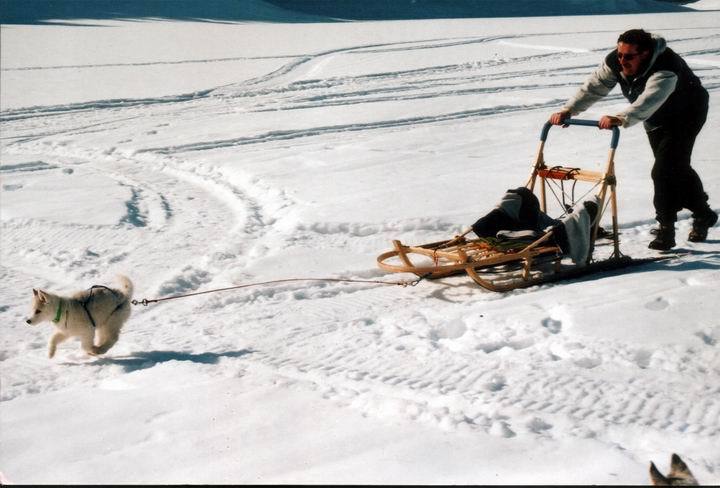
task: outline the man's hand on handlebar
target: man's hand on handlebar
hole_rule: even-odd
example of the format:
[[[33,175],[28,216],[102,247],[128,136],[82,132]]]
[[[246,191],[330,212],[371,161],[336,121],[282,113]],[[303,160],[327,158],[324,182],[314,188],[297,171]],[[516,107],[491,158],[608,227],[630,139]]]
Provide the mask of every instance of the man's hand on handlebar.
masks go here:
[[[616,126],[622,126],[622,121],[620,118],[612,116],[604,116],[600,118],[598,125],[600,129],[611,129]]]
[[[552,114],[549,120],[550,123],[554,125],[562,125],[564,128],[569,126],[564,122],[571,117],[571,113],[568,111],[561,111]]]

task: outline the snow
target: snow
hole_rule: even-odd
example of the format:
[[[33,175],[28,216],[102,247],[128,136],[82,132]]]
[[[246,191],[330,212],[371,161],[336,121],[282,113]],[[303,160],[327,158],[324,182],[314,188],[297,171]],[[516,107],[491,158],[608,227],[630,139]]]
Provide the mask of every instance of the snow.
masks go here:
[[[720,484],[720,325],[718,307],[720,229],[711,229],[707,243],[687,243],[690,213],[680,213],[677,251],[685,256],[631,270],[500,294],[481,290],[465,275],[403,287],[366,283],[300,281],[250,287],[135,307],[117,345],[102,357],[88,357],[73,340],[60,345],[55,359],[46,358],[50,324],[30,328],[25,322],[33,287],[64,293],[112,282],[118,272],[132,277],[137,300],[287,278],[336,278],[395,281],[415,276],[384,274],[374,260],[397,239],[414,245],[452,237],[490,209],[506,190],[526,183],[544,122],[575,90],[624,30],[639,26],[661,35],[686,58],[712,95],[709,119],[697,141],[693,161],[717,211],[720,192],[716,133],[720,124],[720,5],[714,0],[677,5],[639,0],[608,2],[598,15],[553,16],[520,2],[510,16],[491,9],[485,18],[335,22],[316,12],[293,13],[287,2],[246,2],[246,18],[193,21],[196,11],[174,18],[71,17],[2,24],[0,187],[0,376],[0,470],[3,483],[301,483],[646,484],[650,460],[667,472],[671,452],[680,454],[702,484]],[[622,252],[645,258],[653,222],[650,150],[641,127],[622,130],[616,159]],[[550,130],[545,159],[601,168],[606,158],[610,135],[585,126]],[[595,118],[625,106],[625,101],[615,92],[582,117]],[[575,11],[578,1],[553,4]]]

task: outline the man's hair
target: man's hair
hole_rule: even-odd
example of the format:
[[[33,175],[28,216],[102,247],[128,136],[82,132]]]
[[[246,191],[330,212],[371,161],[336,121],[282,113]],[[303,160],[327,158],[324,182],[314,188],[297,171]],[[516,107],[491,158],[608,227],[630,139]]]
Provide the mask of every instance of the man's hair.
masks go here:
[[[654,41],[650,33],[647,32],[642,29],[632,29],[621,34],[618,39],[618,43],[622,42],[628,44],[632,44],[637,46],[639,51],[643,52],[652,50],[654,47]]]

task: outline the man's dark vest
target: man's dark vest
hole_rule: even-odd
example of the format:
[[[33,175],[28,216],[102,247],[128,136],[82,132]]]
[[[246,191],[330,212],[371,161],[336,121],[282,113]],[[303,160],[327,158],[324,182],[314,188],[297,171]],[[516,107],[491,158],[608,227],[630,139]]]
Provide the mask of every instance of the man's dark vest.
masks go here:
[[[617,56],[617,49],[608,54],[605,61],[614,73],[621,88],[623,94],[632,104],[644,90],[648,78],[658,71],[670,71],[676,74],[678,78],[675,90],[653,115],[646,120],[646,126],[655,127],[666,125],[675,125],[679,123],[686,123],[699,117],[701,113],[707,111],[707,93],[701,84],[700,80],[692,71],[683,59],[670,48],[666,48],[656,59],[650,68],[640,76],[629,80],[622,76],[622,68]]]

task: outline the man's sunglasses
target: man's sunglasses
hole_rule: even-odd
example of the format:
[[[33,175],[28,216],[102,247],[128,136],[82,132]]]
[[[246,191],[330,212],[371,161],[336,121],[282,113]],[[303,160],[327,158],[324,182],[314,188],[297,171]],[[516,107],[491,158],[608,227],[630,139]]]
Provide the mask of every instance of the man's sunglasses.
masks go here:
[[[631,61],[641,54],[639,53],[628,53],[628,54],[617,52],[617,56],[620,61],[624,60]]]

